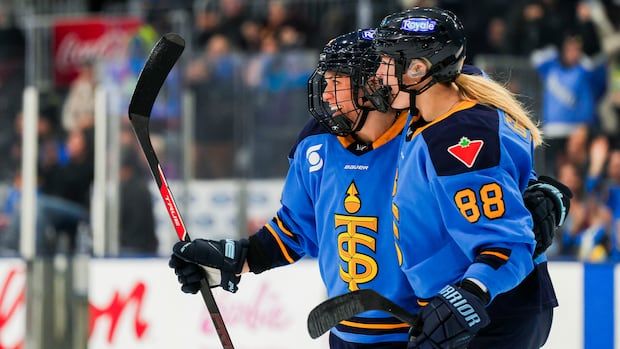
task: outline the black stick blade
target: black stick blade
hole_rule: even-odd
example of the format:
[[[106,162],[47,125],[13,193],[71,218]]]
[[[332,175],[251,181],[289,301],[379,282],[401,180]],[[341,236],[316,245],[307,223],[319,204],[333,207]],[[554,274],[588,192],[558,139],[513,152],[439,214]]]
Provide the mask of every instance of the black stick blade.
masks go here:
[[[316,339],[336,325],[340,322],[364,311],[361,299],[364,295],[364,292],[369,290],[361,290],[354,293],[346,294],[332,298],[316,306],[310,313],[307,321],[308,331],[312,339]]]
[[[318,305],[310,312],[307,322],[309,335],[314,339],[319,337],[337,325],[342,321],[349,319],[363,312],[373,310],[378,310],[387,312],[399,319],[412,325],[417,321],[416,316],[410,313],[373,290],[367,289],[363,289],[331,298]]]
[[[168,74],[184,50],[185,44],[184,40],[179,35],[172,33],[167,33],[156,44],[152,50],[140,74],[131,100],[129,106],[129,116],[131,120],[134,114],[149,117],[156,98]]]

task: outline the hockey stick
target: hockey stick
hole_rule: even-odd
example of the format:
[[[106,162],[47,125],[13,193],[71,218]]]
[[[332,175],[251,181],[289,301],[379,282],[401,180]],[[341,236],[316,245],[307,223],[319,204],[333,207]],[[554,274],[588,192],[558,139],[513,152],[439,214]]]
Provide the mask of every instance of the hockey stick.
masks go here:
[[[159,189],[166,208],[169,214],[179,239],[186,242],[191,240],[188,234],[154,150],[151,143],[149,133],[149,124],[150,114],[157,95],[170,71],[184,50],[185,42],[178,34],[168,33],[159,40],[152,50],[139,76],[129,107],[129,117],[135,133],[148,162],[150,169]],[[201,283],[201,295],[207,307],[222,345],[224,349],[234,349],[232,342],[219,310],[207,281],[203,279]]]
[[[371,289],[362,289],[331,298],[318,305],[310,312],[307,322],[309,335],[314,339],[318,338],[323,334],[343,321],[349,319],[358,314],[366,311],[375,310],[379,310],[387,312],[399,319],[413,326],[417,320],[417,316],[410,313],[396,304]]]

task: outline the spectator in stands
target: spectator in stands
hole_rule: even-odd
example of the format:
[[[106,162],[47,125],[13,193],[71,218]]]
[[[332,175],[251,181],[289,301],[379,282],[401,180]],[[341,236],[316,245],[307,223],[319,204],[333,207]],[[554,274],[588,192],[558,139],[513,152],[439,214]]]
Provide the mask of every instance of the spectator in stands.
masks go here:
[[[68,158],[64,144],[57,131],[52,120],[54,112],[52,108],[44,107],[41,111],[37,121],[37,134],[39,146],[38,149],[38,167],[41,176],[45,177],[49,173],[47,172],[60,164],[67,164]],[[22,156],[22,140],[23,116],[20,111],[14,119],[14,124],[12,132],[9,136],[2,140],[7,142],[8,156],[5,156],[3,163],[8,165],[11,171],[21,166]]]
[[[611,222],[612,216],[609,208],[605,203],[605,199],[602,195],[601,177],[608,154],[608,144],[605,138],[601,137],[593,141],[589,151],[590,161],[588,168],[588,179],[584,185],[576,166],[571,163],[566,163],[560,166],[559,179],[573,190],[574,196],[571,202],[571,210],[566,223],[561,232],[562,255],[575,257],[585,261],[603,261],[609,253],[609,246]]]
[[[444,0],[433,6],[450,10],[458,15],[464,25],[467,38],[477,38],[467,42],[467,55],[466,62],[472,64],[474,56],[482,53],[499,54],[510,53],[511,47],[506,40],[508,33],[506,19],[507,9],[514,7],[514,1],[508,0],[464,0],[456,1]]]
[[[620,217],[620,149],[615,149],[610,152],[608,143],[606,139],[598,139],[592,142],[589,155],[590,163],[586,184],[586,191],[592,196],[598,199],[605,204],[611,215],[611,220],[609,246],[609,250],[612,258],[616,259],[620,259],[620,243],[619,239]],[[605,177],[604,168],[607,163],[607,171]]]
[[[242,0],[219,0],[217,6],[211,6],[214,4],[208,4],[202,9],[198,11],[195,17],[195,29],[197,33],[197,43],[200,47],[204,47],[212,37],[217,34],[222,35],[227,38],[232,46],[239,48],[245,48],[244,36],[242,30],[244,24],[248,18]]]
[[[559,241],[556,241],[556,249],[559,245],[559,250],[558,255],[562,256],[575,258],[578,253],[581,240],[581,235],[588,227],[588,214],[586,201],[583,190],[582,180],[575,165],[568,163],[559,166],[558,179],[569,187],[573,193],[573,197],[571,200],[571,209],[565,223],[562,227],[557,235]]]
[[[243,48],[245,52],[254,53],[258,52],[260,50],[261,40],[261,30],[262,28],[258,21],[249,19],[242,24],[241,31],[244,46]]]
[[[69,133],[73,131],[91,128],[94,123],[94,103],[95,75],[94,66],[93,62],[84,62],[80,68],[79,76],[71,83],[68,95],[63,106],[62,117],[62,125],[65,131]]]
[[[603,262],[608,256],[609,234],[611,219],[610,213],[606,206],[601,203],[596,197],[588,196],[585,205],[584,213],[585,217],[581,231],[574,236],[577,238],[568,244],[574,244],[577,252],[576,256],[579,260],[593,262]]]
[[[92,130],[83,131],[77,130],[69,134],[65,145],[68,159],[66,163],[59,163],[55,166],[47,171],[44,179],[43,193],[59,197],[81,206],[83,209],[88,210],[90,203],[90,188],[93,178],[93,135]]]
[[[595,26],[600,39],[602,51],[608,61],[607,78],[607,84],[608,88],[607,93],[602,99],[599,110],[602,123],[606,132],[611,138],[613,143],[617,148],[620,144],[620,139],[619,135],[620,131],[620,28],[614,27],[613,23],[609,20],[610,16],[606,13],[605,8],[600,1],[593,1],[588,3],[583,3],[581,7],[588,8],[585,12],[590,16]],[[618,4],[616,9],[620,12],[620,4]]]
[[[585,172],[588,159],[589,131],[587,127],[578,127],[570,134],[563,150],[563,157],[561,161],[565,161],[575,165],[582,176]],[[546,151],[554,151],[552,150],[546,149]]]
[[[594,117],[594,101],[592,77],[592,66],[588,59],[582,55],[582,42],[580,37],[568,34],[564,39],[560,55],[554,47],[534,52],[532,59],[533,63],[541,78],[544,88],[542,117],[543,127],[549,146],[545,151],[547,168],[557,168],[557,161],[564,161],[564,150],[568,139],[576,130],[581,128],[586,135],[591,134],[591,129],[597,126],[597,121]]]
[[[70,137],[66,145],[62,144],[55,134],[52,124],[46,114],[42,114],[38,120],[39,156],[38,160],[40,184],[40,190],[37,196],[37,219],[36,226],[37,236],[36,241],[38,254],[48,255],[56,251],[57,234],[64,233],[69,237],[70,248],[75,248],[75,238],[79,223],[88,221],[87,209],[92,178],[92,160],[89,165],[82,164],[88,158],[83,137],[80,131]],[[12,250],[16,251],[19,245],[19,204],[21,197],[21,174],[18,172],[13,175],[12,186],[9,191],[9,195],[4,208],[2,218],[4,229],[2,240],[2,245]],[[23,121],[21,114],[15,120],[14,133],[12,139],[12,149],[7,161],[13,164],[13,169],[18,168],[21,160],[21,138]],[[83,179],[84,171],[91,174]]]
[[[293,26],[289,25],[285,25],[280,30],[278,38],[282,51],[286,51],[291,50],[302,48],[304,42],[304,38],[300,32],[296,30]]]
[[[508,42],[506,41],[507,29],[506,23],[504,19],[499,17],[495,17],[490,20],[488,26],[486,37],[487,41],[485,47],[482,47],[480,53],[491,54],[501,54],[501,55],[510,53],[510,47]]]
[[[277,34],[282,27],[288,23],[289,18],[287,9],[284,3],[280,0],[270,0],[268,7],[268,12],[264,29],[267,34],[271,34],[277,37]]]
[[[570,24],[569,20],[574,12],[574,6],[566,6],[566,3],[554,0],[527,0],[521,5],[514,6],[515,11],[509,20],[511,31],[509,36],[513,54],[527,56],[535,50],[550,45],[554,45],[560,42],[564,28],[568,28]]]
[[[263,38],[274,37],[278,40],[278,45],[281,49],[298,48],[306,45],[306,36],[309,34],[308,25],[303,17],[299,16],[292,10],[292,6],[281,0],[271,0],[269,3],[267,17],[262,32]]]
[[[223,35],[218,34],[211,37],[206,47],[200,56],[191,62],[185,72],[186,80],[190,85],[196,96],[196,117],[195,132],[196,141],[195,163],[196,175],[200,178],[219,178],[232,175],[233,151],[233,129],[237,106],[233,103],[226,102],[235,92],[237,76],[240,68],[240,58],[232,52],[230,41]]]
[[[88,220],[88,213],[81,206],[61,198],[46,195],[38,191],[36,202],[35,251],[37,255],[48,256],[56,252],[58,248],[59,235],[67,236],[69,245],[67,247],[70,252],[75,250],[75,240],[76,232],[80,223],[86,224]],[[22,180],[21,174],[18,170],[14,175],[12,185],[9,189],[7,197],[0,213],[0,255],[14,255],[19,251],[20,237],[20,221]]]
[[[14,122],[14,118],[21,108],[22,95],[25,84],[25,36],[21,29],[16,27],[11,15],[9,5],[5,2],[0,3],[0,153],[5,154],[9,153],[11,146],[9,140],[12,136]],[[11,172],[13,168],[7,161],[0,161],[0,180],[5,179],[10,179]]]
[[[17,60],[18,59],[23,59],[25,55],[25,38],[24,34],[15,24],[11,15],[9,5],[5,3],[0,4],[0,61],[4,62]]]
[[[140,164],[133,148],[125,148],[122,152],[120,178],[121,182],[120,187],[120,230],[119,234],[120,244],[120,252],[125,255],[132,254],[156,254],[158,246],[158,240],[155,234],[155,221],[153,211],[153,203],[151,194],[147,186],[147,180],[143,174],[139,165]]]
[[[587,55],[592,57],[600,52],[600,46],[599,39],[596,32],[595,25],[592,20],[591,11],[591,7],[589,3],[585,1],[579,1],[576,6],[576,24],[575,22],[576,29],[583,42],[583,52]]]

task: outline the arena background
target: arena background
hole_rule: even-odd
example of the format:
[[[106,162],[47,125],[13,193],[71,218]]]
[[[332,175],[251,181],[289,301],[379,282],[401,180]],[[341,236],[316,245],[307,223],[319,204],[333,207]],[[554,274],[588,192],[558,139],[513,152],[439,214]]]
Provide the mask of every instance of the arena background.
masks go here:
[[[0,257],[0,349],[45,348],[216,348],[220,347],[201,297],[182,294],[166,261],[176,237],[128,123],[126,110],[135,82],[146,56],[161,34],[172,31],[181,34],[187,41],[186,51],[168,79],[153,111],[151,137],[191,234],[195,237],[238,238],[253,233],[276,212],[289,149],[307,118],[306,81],[315,66],[319,50],[331,37],[362,27],[374,27],[385,14],[416,5],[437,5],[459,14],[468,34],[468,60],[511,87],[547,130],[547,146],[537,152],[537,172],[558,177],[576,193],[569,218],[549,252],[550,268],[560,303],[546,348],[620,348],[620,270],[615,263],[620,259],[620,155],[618,133],[620,110],[620,1],[500,0],[393,1],[363,0],[0,0]],[[238,295],[214,292],[237,349],[327,348],[325,337],[313,342],[304,329],[309,310],[326,297],[315,261],[307,260],[257,276],[244,276]],[[562,74],[546,74],[553,63]],[[561,127],[576,114],[580,122]]]

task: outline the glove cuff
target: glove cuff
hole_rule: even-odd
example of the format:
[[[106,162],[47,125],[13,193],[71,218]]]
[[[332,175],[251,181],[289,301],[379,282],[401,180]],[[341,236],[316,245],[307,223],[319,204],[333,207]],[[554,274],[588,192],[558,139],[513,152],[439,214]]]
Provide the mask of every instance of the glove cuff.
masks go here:
[[[556,227],[562,226],[568,214],[570,207],[570,200],[573,196],[571,190],[566,186],[560,182],[548,176],[540,176],[537,181],[533,181],[530,186],[531,188],[539,190],[556,202],[554,205],[556,217]]]
[[[247,258],[249,243],[247,239],[234,240],[232,239],[225,239],[220,241],[222,252],[226,263],[230,266],[231,270],[234,274],[241,274],[244,265]]]
[[[473,281],[469,279],[465,279],[460,282],[459,286],[463,289],[471,293],[480,299],[485,306],[489,304],[491,298],[488,292],[483,290]]]

